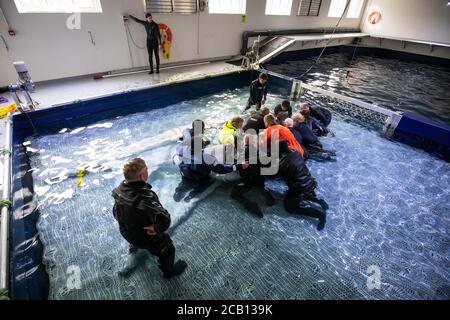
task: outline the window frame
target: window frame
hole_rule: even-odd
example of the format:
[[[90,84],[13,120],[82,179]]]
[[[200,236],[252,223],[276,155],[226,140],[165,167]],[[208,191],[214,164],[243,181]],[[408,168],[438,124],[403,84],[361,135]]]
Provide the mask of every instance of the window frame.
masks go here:
[[[328,17],[331,18],[339,18],[344,14],[345,14],[345,18],[350,19],[359,19],[363,10],[362,10],[364,6],[366,0],[350,0],[349,6],[348,7],[345,13],[345,10],[347,4],[347,0],[331,0],[330,5],[330,7],[328,11]],[[360,5],[357,14],[358,12],[357,16],[349,16],[350,10],[350,9],[355,2],[355,1],[359,1]],[[339,13],[337,13],[333,15],[330,14],[333,7],[333,3],[339,1],[341,7],[343,11],[338,14]]]
[[[346,18],[351,19],[359,19],[361,17],[361,13],[364,5],[365,4],[365,0],[351,0],[349,7],[347,10]],[[352,3],[354,3],[354,1],[360,1],[358,10],[357,11],[357,15],[355,16],[349,16],[350,10],[352,7]]]
[[[44,13],[42,14],[49,13],[103,13],[103,9],[101,4],[101,0],[90,0],[94,6],[90,7],[82,7],[74,5],[77,0],[67,0],[72,2],[72,7],[64,9],[56,8],[51,9],[51,7],[48,0],[40,0],[40,9],[32,8],[26,8],[26,0],[14,0],[14,3],[18,12],[21,14],[32,13]]]
[[[241,2],[239,12],[238,10],[232,11],[217,11],[211,12],[211,1],[221,1],[219,0],[209,0],[208,3],[208,13],[211,14],[227,14],[234,15],[232,14],[239,15],[246,15],[247,0],[237,0]],[[214,9],[218,10],[215,8],[214,8]],[[233,0],[229,0],[231,1]]]
[[[293,2],[293,0],[278,0],[281,1],[290,1],[289,12],[288,14],[284,13],[268,13],[268,7],[269,1],[276,1],[274,0],[266,0],[266,4],[265,13],[266,16],[291,16],[292,12]]]

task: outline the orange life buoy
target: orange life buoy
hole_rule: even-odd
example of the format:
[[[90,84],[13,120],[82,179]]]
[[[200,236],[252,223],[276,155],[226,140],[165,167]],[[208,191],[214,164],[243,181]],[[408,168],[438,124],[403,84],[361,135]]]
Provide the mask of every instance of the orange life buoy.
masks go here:
[[[161,45],[164,57],[168,59],[170,58],[170,48],[172,40],[172,33],[170,28],[166,25],[162,23],[158,23],[158,26],[162,36]]]
[[[368,17],[368,21],[372,24],[374,25],[378,23],[381,19],[381,13],[378,11],[373,11]]]

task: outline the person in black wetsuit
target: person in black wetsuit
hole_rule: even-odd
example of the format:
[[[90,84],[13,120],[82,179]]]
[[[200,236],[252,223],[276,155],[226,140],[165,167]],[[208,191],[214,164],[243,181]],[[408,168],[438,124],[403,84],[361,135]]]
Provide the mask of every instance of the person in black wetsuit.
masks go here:
[[[284,100],[282,103],[277,105],[274,110],[274,114],[277,118],[279,114],[283,112],[287,112],[288,118],[291,118],[292,116],[292,106],[291,106],[289,101],[288,100]]]
[[[312,131],[317,137],[322,136],[327,136],[329,132],[327,128],[317,119],[310,114],[310,109],[306,109],[301,107],[300,106],[301,114],[304,118],[304,121],[306,124]]]
[[[324,150],[322,145],[318,138],[311,129],[305,121],[305,117],[299,113],[295,113],[292,117],[293,125],[291,131],[297,132],[301,137],[301,144],[308,153],[308,158],[313,159],[318,161],[331,160],[337,153],[333,150]]]
[[[298,151],[289,148],[286,141],[282,140],[279,143],[279,167],[278,174],[286,183],[288,187],[288,191],[285,198],[284,205],[286,210],[290,213],[296,213],[320,219],[317,228],[320,232],[325,226],[326,220],[326,211],[329,205],[322,199],[317,198],[314,190],[317,188],[317,182],[311,175],[301,155]]]
[[[230,164],[220,164],[215,157],[204,152],[204,147],[210,143],[202,139],[205,126],[204,122],[200,120],[195,120],[192,125],[192,129],[185,129],[182,137],[178,140],[176,163],[178,165],[182,179],[175,191],[174,199],[177,203],[183,199],[187,202],[210,186],[212,182],[210,174],[213,172],[219,174],[227,174],[236,171],[242,167],[245,168],[249,165],[244,163],[236,165]]]
[[[145,28],[147,35],[147,49],[149,57],[149,62],[150,70],[149,74],[154,74],[153,63],[153,54],[155,55],[156,63],[156,73],[159,73],[159,67],[160,63],[159,54],[159,48],[161,44],[161,37],[159,29],[158,24],[154,22],[151,13],[145,14],[146,20],[141,20],[131,15],[129,17],[138,23],[142,24]]]
[[[330,124],[332,119],[332,115],[330,111],[322,107],[316,106],[310,106],[310,104],[305,102],[306,103],[301,103],[299,106],[300,113],[305,116],[307,115],[313,117],[318,120],[321,124],[323,127],[327,128],[329,124]]]
[[[151,254],[157,256],[164,278],[170,278],[181,274],[185,269],[187,265],[184,261],[180,260],[174,263],[175,255],[175,250],[171,238],[166,232],[169,227],[171,222],[170,215],[163,207],[159,201],[158,196],[152,190],[152,186],[147,183],[148,175],[148,170],[145,161],[139,158],[135,158],[125,164],[123,171],[125,179],[119,186],[112,191],[112,195],[114,199],[113,215],[119,224],[120,233],[130,245],[130,254],[134,252],[139,248],[148,250]]]
[[[243,128],[244,133],[245,132],[250,129],[254,130],[254,131],[258,134],[266,128],[264,121],[264,117],[268,114],[270,113],[270,109],[264,106],[260,110],[255,112],[249,119]]]
[[[264,197],[266,205],[271,206],[275,204],[275,200],[271,194],[264,188],[265,179],[261,172],[261,168],[262,166],[259,160],[258,153],[257,140],[256,136],[247,135],[244,137],[245,153],[245,161],[249,163],[249,165],[246,169],[240,168],[239,171],[241,177],[241,181],[237,185],[232,188],[231,197],[243,206],[247,210],[258,217],[262,218],[263,214],[257,202],[250,200],[247,196],[252,189]]]
[[[260,109],[263,104],[264,106],[267,96],[267,86],[268,77],[266,73],[261,73],[258,78],[251,83],[250,88],[250,97],[249,97],[247,105],[245,109],[246,110],[250,109],[252,105],[256,105],[256,110]]]

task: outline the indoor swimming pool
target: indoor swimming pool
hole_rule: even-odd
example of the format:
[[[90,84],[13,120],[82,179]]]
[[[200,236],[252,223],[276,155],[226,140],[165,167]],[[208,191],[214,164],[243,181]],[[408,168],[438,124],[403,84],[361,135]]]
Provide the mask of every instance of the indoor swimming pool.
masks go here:
[[[217,79],[207,79],[192,88],[172,87],[172,98],[149,97],[149,105],[136,107],[131,95],[117,98],[119,104],[128,101],[129,107],[104,111],[94,107],[77,116],[69,107],[64,121],[51,120],[46,124],[39,112],[34,118],[38,133],[14,137],[15,159],[13,163],[14,203],[12,246],[12,294],[17,298],[78,299],[450,299],[450,229],[450,164],[423,151],[383,138],[376,127],[352,121],[335,112],[330,128],[335,135],[321,138],[325,148],[337,150],[336,161],[306,163],[319,184],[318,195],[326,200],[330,206],[326,227],[322,232],[316,231],[316,221],[286,213],[282,204],[283,184],[270,183],[278,201],[273,207],[262,206],[264,218],[260,219],[247,212],[229,196],[234,182],[216,181],[201,195],[175,201],[173,195],[181,180],[177,168],[171,163],[179,128],[189,126],[193,119],[205,119],[210,126],[206,135],[214,140],[218,127],[242,111],[248,96],[248,74]],[[179,257],[189,264],[184,274],[171,280],[163,280],[154,257],[145,256],[142,265],[126,279],[117,275],[127,261],[127,244],[121,236],[111,211],[113,202],[110,191],[121,182],[123,162],[134,156],[144,157],[149,167],[149,182],[172,217],[171,234]],[[286,88],[273,81],[267,104],[272,108],[287,97]],[[67,286],[69,271],[75,265],[81,272],[81,288],[70,290]],[[370,289],[367,284],[373,266],[381,271],[381,289]],[[81,163],[88,164],[88,174],[76,174]],[[22,144],[25,140],[33,150],[26,155]],[[114,97],[102,104],[113,104]],[[27,126],[25,118],[19,126]],[[38,234],[32,228],[35,222]]]
[[[450,125],[450,113],[448,109],[450,101],[450,64],[445,60],[389,50],[363,47],[340,46],[328,48],[317,64],[313,64],[320,54],[320,50],[306,50],[302,52],[297,51],[284,53],[263,65],[269,70],[298,79],[316,86],[364,101],[377,104],[385,108],[417,114],[445,124]]]

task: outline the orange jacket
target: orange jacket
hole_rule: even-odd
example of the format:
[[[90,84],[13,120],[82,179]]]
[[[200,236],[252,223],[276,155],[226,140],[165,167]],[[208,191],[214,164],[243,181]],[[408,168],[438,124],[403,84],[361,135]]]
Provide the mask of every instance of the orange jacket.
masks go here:
[[[267,142],[270,142],[272,137],[273,131],[278,130],[279,140],[286,140],[288,144],[289,148],[297,150],[302,156],[304,159],[304,151],[293,135],[289,129],[281,125],[274,125],[266,129],[266,138]]]

